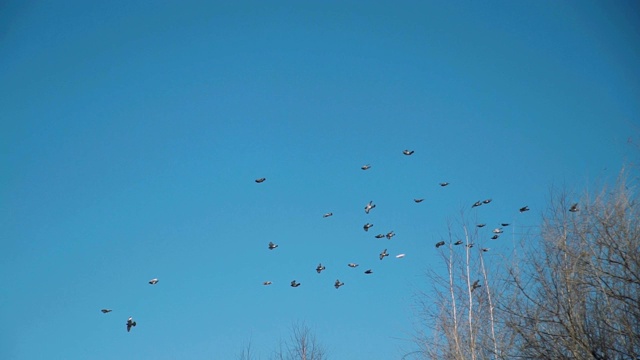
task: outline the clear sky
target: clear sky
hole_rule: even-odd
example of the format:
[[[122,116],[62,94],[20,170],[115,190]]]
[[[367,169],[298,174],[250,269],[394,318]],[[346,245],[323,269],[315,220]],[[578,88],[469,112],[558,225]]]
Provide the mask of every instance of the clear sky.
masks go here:
[[[552,185],[578,192],[614,179],[623,164],[637,157],[640,119],[640,7],[636,1],[379,1],[265,2],[157,1],[3,1],[0,14],[0,359],[234,359],[249,341],[265,360],[295,321],[306,321],[334,359],[394,360],[413,349],[409,341],[416,323],[412,308],[415,293],[431,288],[423,275],[426,268],[441,266],[434,244],[447,234],[447,220],[456,220],[463,208],[470,220],[489,223],[513,222],[512,239],[537,226]],[[510,243],[497,241],[486,259],[498,261]],[[487,197],[494,202],[471,211],[470,204]],[[127,334],[124,322],[132,315],[139,325]],[[397,235],[391,240],[373,238],[392,229]],[[370,199],[378,206],[367,215],[363,209]],[[387,247],[391,255],[380,262],[378,253]],[[327,267],[321,275],[314,271],[319,261]],[[337,277],[346,284],[338,290],[332,286]],[[375,225],[368,233],[361,228],[368,221]],[[303,284],[296,289],[288,285],[293,278]],[[412,156],[402,155],[404,149],[416,150]],[[269,252],[269,240],[280,246]],[[531,212],[517,213],[526,204]]]

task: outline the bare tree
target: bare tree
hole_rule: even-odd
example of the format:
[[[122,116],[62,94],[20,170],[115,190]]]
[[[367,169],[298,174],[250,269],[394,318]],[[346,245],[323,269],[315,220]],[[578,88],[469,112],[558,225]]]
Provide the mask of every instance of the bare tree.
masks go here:
[[[305,323],[294,323],[291,328],[291,334],[288,340],[280,343],[279,349],[274,352],[274,360],[326,360],[327,358],[325,348],[317,340],[310,328]]]

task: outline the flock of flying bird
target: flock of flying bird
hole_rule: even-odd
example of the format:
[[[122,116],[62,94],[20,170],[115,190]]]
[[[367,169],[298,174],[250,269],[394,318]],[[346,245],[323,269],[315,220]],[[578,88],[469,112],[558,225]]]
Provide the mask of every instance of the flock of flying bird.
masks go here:
[[[503,232],[502,228],[511,225],[508,223],[501,223],[501,227],[495,228],[492,232],[491,240],[496,240]],[[136,321],[130,315],[125,324],[128,332],[137,325]],[[394,231],[391,231],[386,234],[379,233],[374,237],[378,239],[386,238],[390,241],[395,235]],[[364,207],[365,214],[368,214],[377,206],[370,200]],[[491,203],[492,199],[478,200],[472,206],[472,208]],[[327,268],[320,262],[315,269],[318,275]],[[336,279],[333,286],[337,289],[346,284],[338,279]],[[379,259],[382,260],[390,254],[385,248],[379,255]],[[574,213],[579,211],[577,202],[571,206],[569,211]],[[275,250],[279,246],[272,242],[268,242],[268,250]],[[475,280],[471,286],[472,291],[480,287],[479,280]],[[291,281],[290,286],[296,288],[302,284],[294,279]],[[374,225],[370,223],[366,223],[363,228],[366,233]],[[439,241],[434,245],[437,249],[445,245],[445,241]],[[528,206],[524,206],[519,209],[520,214],[530,210]],[[409,156],[413,154],[414,150],[404,150],[402,154]],[[266,177],[255,179],[255,183],[262,183],[266,181]],[[158,278],[149,280],[149,285],[156,285],[158,282]],[[347,266],[354,269],[360,265],[356,263],[348,263]],[[362,170],[367,170],[371,168],[371,164],[366,164],[361,167]],[[323,214],[323,218],[327,218],[333,216],[332,212]],[[110,313],[111,309],[105,308],[100,311],[105,314]],[[421,198],[415,198],[414,203],[420,203],[425,200]],[[448,186],[449,182],[442,182],[438,184],[442,187]],[[368,275],[373,273],[372,269],[368,269],[363,272]],[[453,245],[460,245],[464,242],[458,239]],[[266,281],[262,284],[267,286],[272,284],[272,281]],[[480,228],[486,226],[486,224],[483,223],[475,225]],[[399,254],[395,258],[403,258],[406,254]],[[480,250],[484,252],[490,251],[487,247]],[[466,246],[470,248],[475,245],[471,243]]]

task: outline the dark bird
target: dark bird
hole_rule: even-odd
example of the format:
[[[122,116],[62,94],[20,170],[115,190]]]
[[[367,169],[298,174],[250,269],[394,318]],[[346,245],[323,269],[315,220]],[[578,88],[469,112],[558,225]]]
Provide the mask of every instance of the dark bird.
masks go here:
[[[446,244],[445,243],[444,241],[443,241],[439,241],[441,242],[436,243],[436,248],[438,248]]]
[[[484,227],[486,224],[484,223],[480,224],[475,225],[480,228]]]
[[[443,182],[439,184],[441,185],[439,186],[444,187],[449,185],[449,183],[447,182]]]
[[[127,328],[127,332],[130,332],[131,328],[136,326],[138,324],[134,321],[133,321],[132,317],[129,317],[126,323]]]
[[[152,279],[149,281],[149,284],[154,285],[158,283],[158,279],[156,278]]]
[[[370,201],[364,208],[366,214],[369,214],[369,211],[376,207],[376,205],[371,202],[373,201]]]
[[[291,287],[297,287],[301,285],[300,283],[296,282],[296,280],[292,280],[291,283]]]
[[[269,242],[268,246],[269,250],[272,250],[278,247],[278,245],[273,243],[274,242]]]
[[[472,285],[471,291],[473,292],[476,289],[482,286],[479,284],[479,280],[476,280]]]
[[[380,260],[381,260],[385,259],[383,258],[390,255],[387,253],[387,249],[384,249],[379,255]]]
[[[495,228],[497,229],[493,229],[492,232],[495,234],[499,234],[503,233],[503,230],[500,228]]]
[[[461,240],[456,241],[453,245],[459,245],[463,243],[463,241]]]
[[[360,266],[356,263],[349,263],[348,266],[352,268],[353,268]]]
[[[331,216],[334,214],[331,212],[327,213],[326,212],[323,216],[323,218],[326,218]]]
[[[508,223],[501,223],[501,226],[505,227],[511,225]]]
[[[267,179],[263,177],[264,178],[259,178],[254,181],[257,183],[261,183],[265,181]]]
[[[380,239],[385,237],[385,235],[383,234],[378,234],[374,236],[376,237],[374,238]]]
[[[371,168],[371,165],[369,164],[365,164],[367,165],[364,165],[360,168],[363,170],[367,170]]]
[[[471,244],[467,244],[466,247],[468,248],[472,248],[474,245],[474,243],[469,243]]]
[[[472,208],[480,206],[483,204],[482,201],[479,201],[475,202],[472,206]]]
[[[366,223],[363,227],[364,231],[367,231],[374,225],[370,223]]]
[[[523,207],[518,210],[522,213],[531,210],[527,207],[529,206],[525,206]]]
[[[491,199],[485,199],[484,201],[483,199],[483,204],[487,204],[491,202],[493,200]]]
[[[320,263],[316,268],[317,273],[320,274],[322,271],[326,269],[325,266],[324,266]]]
[[[499,235],[497,234],[494,235],[490,238],[493,240],[494,240],[498,239]]]
[[[577,212],[579,211],[578,207],[578,203],[576,203],[572,205],[569,210],[571,212]]]
[[[390,240],[390,239],[396,235],[394,232],[395,231],[390,231],[390,232],[386,234],[386,238]]]
[[[421,199],[414,199],[415,204],[416,203],[420,203],[424,201],[424,198],[419,198]]]
[[[415,152],[412,150],[405,150],[404,149],[403,154],[408,156],[413,154]]]
[[[367,270],[363,273],[367,274],[371,274],[374,272],[370,269]]]
[[[272,282],[270,281],[266,281],[262,283],[264,284],[263,285],[267,286],[272,284]]]
[[[337,279],[334,284],[334,286],[336,289],[340,289],[338,288],[344,285],[344,283],[339,281],[339,279]]]
[[[106,314],[107,313],[111,312],[113,310],[109,309],[102,309],[101,312]]]
[[[482,248],[481,250],[484,252],[487,252],[491,249],[489,248]]]

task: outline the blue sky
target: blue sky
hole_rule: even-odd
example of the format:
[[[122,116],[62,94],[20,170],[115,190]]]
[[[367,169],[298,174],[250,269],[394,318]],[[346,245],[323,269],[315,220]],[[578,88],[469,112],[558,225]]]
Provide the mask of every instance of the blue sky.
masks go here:
[[[28,2],[9,1],[0,6],[0,281],[0,359],[110,359],[126,357],[157,359],[233,359],[250,340],[264,360],[297,320],[310,325],[333,359],[394,359],[411,350],[414,295],[431,287],[422,273],[441,264],[433,245],[447,234],[447,221],[457,219],[462,208],[473,222],[513,222],[512,240],[535,228],[553,185],[579,193],[614,179],[624,164],[636,160],[640,135],[640,10],[637,2],[555,1],[505,2],[194,2],[190,1]],[[495,262],[510,249],[507,242],[490,244]],[[493,203],[471,211],[471,203],[490,197]],[[373,235],[394,230],[397,237],[378,241]],[[124,324],[130,315],[139,325],[127,334]],[[378,206],[367,216],[362,208],[371,199]],[[377,256],[386,247],[392,255],[380,262]],[[314,268],[321,261],[328,269],[318,276]],[[336,277],[346,284],[338,290],[332,288]],[[517,210],[526,204],[533,210],[521,215]],[[361,229],[366,221],[375,225],[368,233]],[[274,252],[267,249],[269,240],[280,245]],[[303,284],[297,289],[288,286],[293,278]],[[146,283],[151,277],[161,280],[154,287]],[[403,149],[415,149],[413,156],[403,156]],[[347,262],[358,262],[361,267],[348,269]]]

